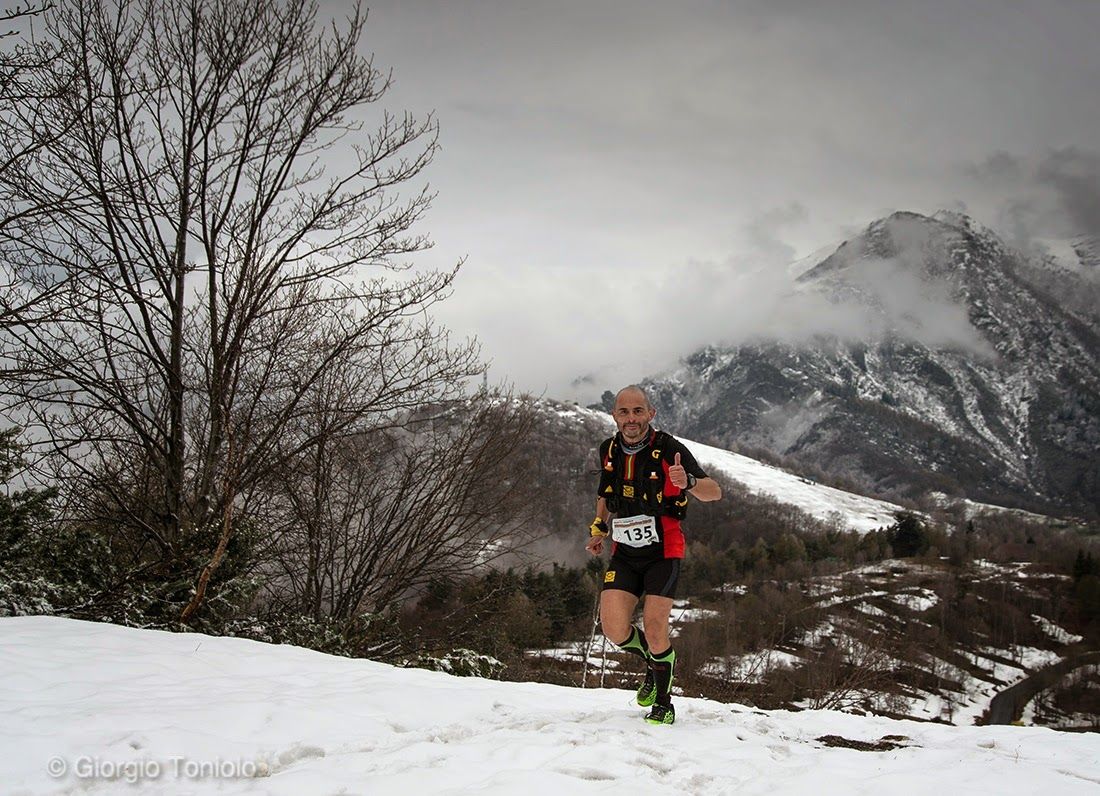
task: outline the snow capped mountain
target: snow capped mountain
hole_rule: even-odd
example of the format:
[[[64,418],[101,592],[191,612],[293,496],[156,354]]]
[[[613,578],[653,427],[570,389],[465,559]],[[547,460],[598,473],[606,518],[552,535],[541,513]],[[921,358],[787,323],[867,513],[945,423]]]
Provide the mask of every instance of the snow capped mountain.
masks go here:
[[[648,382],[667,420],[688,435],[726,448],[747,445],[790,456],[888,495],[915,496],[934,490],[981,500],[1047,510],[1095,513],[1100,507],[1100,340],[1094,320],[1096,309],[1059,300],[1038,265],[967,216],[943,211],[931,217],[901,212],[877,221],[813,266],[798,266],[790,303],[817,322],[815,333],[800,340],[765,340],[729,347],[711,346],[688,357],[678,370]],[[1088,282],[1077,270],[1059,269],[1060,294],[1088,295]]]

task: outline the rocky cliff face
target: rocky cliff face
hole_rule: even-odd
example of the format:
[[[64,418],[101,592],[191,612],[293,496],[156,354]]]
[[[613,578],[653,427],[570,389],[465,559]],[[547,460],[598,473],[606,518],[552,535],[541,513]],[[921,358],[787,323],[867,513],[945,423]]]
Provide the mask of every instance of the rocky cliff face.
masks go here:
[[[1100,509],[1100,341],[1097,304],[1073,300],[1096,288],[1086,240],[1078,269],[1022,256],[965,215],[942,213],[932,217],[898,212],[876,223],[797,276],[792,285],[792,307],[808,308],[832,319],[820,335],[795,342],[767,340],[730,347],[709,347],[688,357],[678,370],[648,382],[661,409],[664,424],[690,437],[729,447],[743,445],[764,448],[855,480],[881,494],[914,496],[933,490],[1025,507],[1095,515]]]

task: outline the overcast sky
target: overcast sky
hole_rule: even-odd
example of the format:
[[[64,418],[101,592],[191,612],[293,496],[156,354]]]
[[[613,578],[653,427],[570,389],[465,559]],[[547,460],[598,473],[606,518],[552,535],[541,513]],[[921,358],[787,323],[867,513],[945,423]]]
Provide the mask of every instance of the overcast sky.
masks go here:
[[[892,210],[964,209],[985,224],[1019,237],[1097,233],[1100,135],[1100,3],[1095,0],[837,0],[697,2],[537,2],[533,0],[373,0],[365,45],[396,80],[386,105],[439,116],[442,148],[428,175],[438,197],[424,227],[437,244],[417,264],[442,267],[467,257],[454,295],[435,315],[459,335],[477,335],[492,366],[489,378],[553,397],[585,400],[668,367],[699,346],[764,329],[784,311],[756,293],[760,273],[780,274],[787,263],[849,236]]]

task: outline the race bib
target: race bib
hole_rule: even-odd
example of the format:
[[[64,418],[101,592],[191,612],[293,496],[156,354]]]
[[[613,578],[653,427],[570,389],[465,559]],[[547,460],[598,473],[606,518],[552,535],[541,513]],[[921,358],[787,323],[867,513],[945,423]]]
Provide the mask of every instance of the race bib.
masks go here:
[[[619,543],[634,547],[642,547],[660,541],[657,526],[657,518],[646,515],[639,515],[631,517],[615,518],[612,522],[612,539]]]

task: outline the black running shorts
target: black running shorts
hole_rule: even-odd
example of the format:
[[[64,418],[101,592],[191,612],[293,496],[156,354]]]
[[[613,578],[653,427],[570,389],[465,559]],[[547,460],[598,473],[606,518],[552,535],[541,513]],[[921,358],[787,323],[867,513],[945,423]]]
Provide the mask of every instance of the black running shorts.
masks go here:
[[[682,558],[636,558],[614,555],[605,574],[603,586],[603,590],[614,589],[628,591],[640,598],[644,593],[670,598],[675,596]]]

